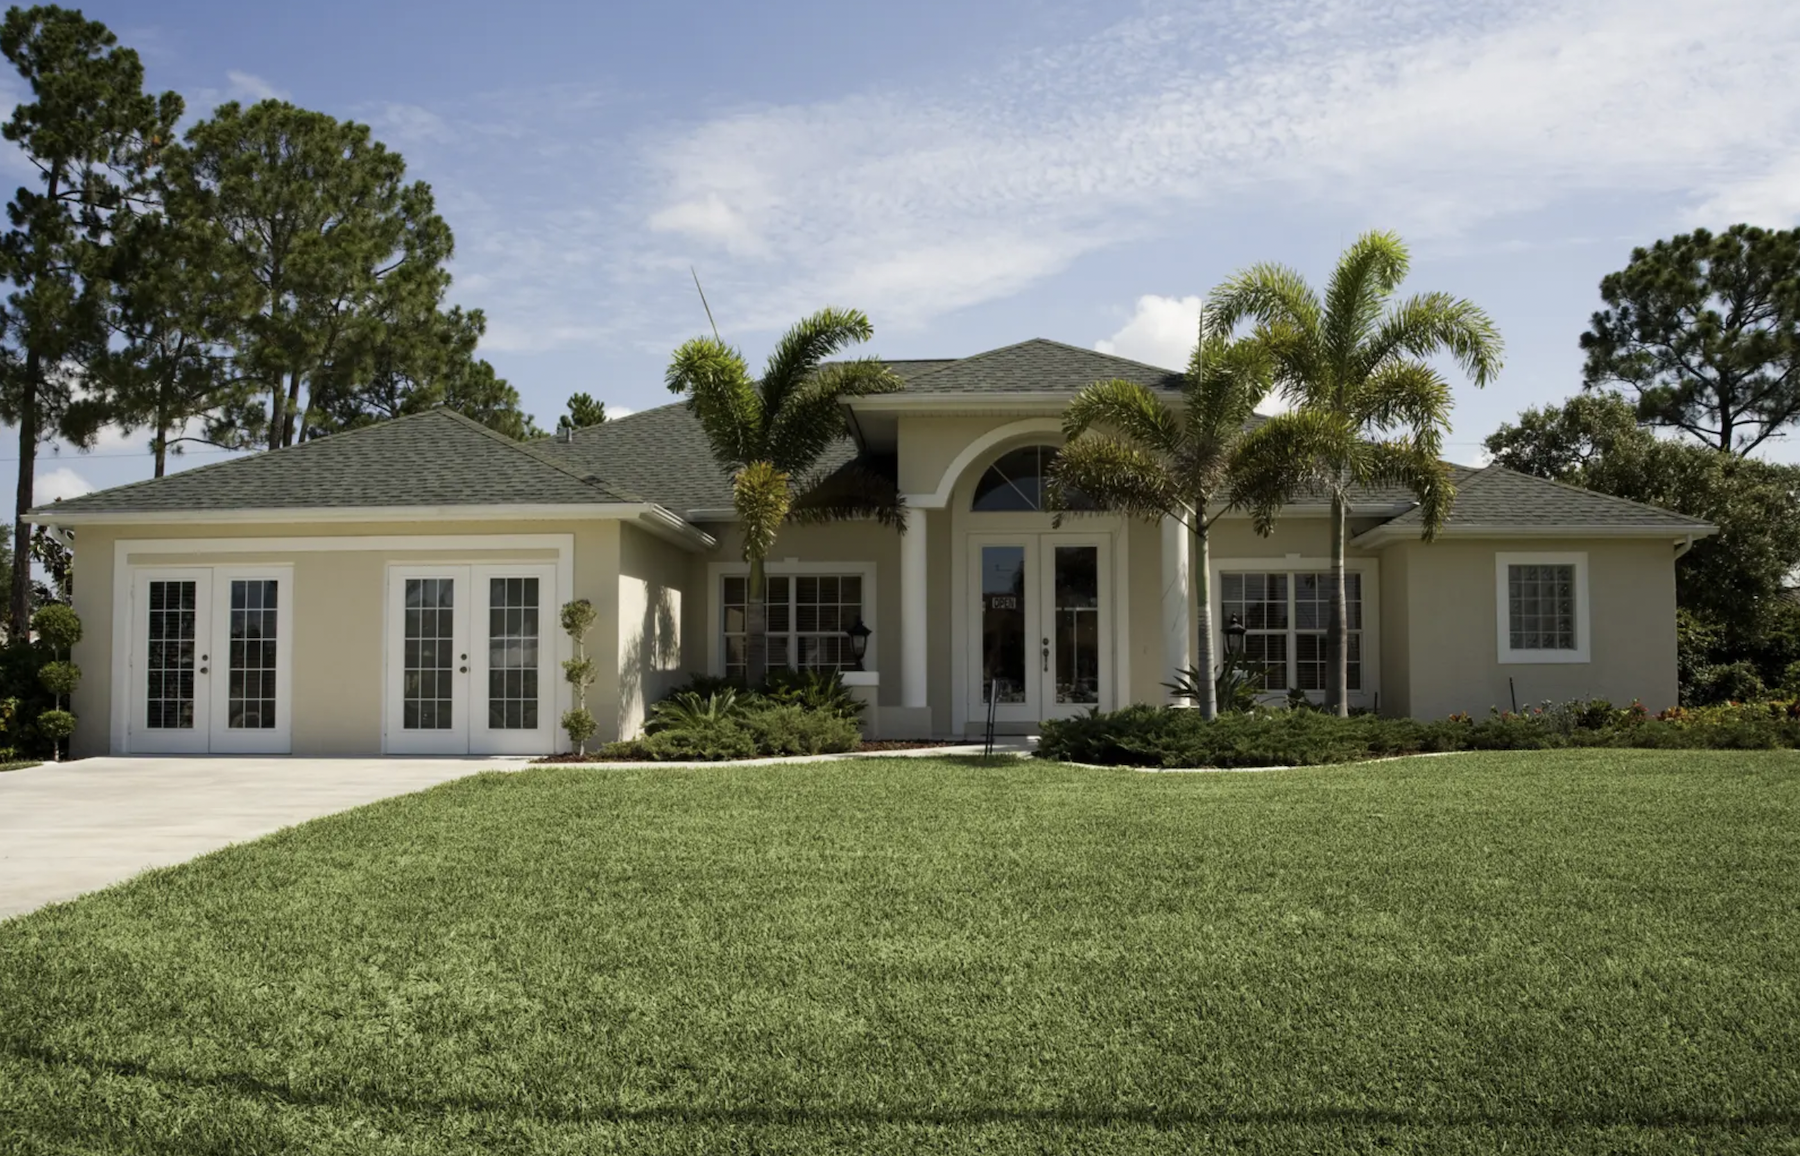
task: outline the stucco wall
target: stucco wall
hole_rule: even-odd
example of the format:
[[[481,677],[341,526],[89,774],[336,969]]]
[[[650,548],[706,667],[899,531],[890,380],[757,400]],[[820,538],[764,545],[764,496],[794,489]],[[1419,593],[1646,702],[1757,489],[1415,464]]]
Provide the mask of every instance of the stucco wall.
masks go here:
[[[1621,705],[1637,699],[1654,712],[1677,702],[1673,547],[1667,540],[1581,541],[1554,539],[1406,542],[1389,547],[1383,557],[1403,556],[1406,660],[1401,666],[1407,686],[1406,710],[1417,718],[1438,718],[1461,710],[1483,715],[1491,706],[1510,707],[1512,678],[1520,705],[1577,698],[1605,698]],[[1498,661],[1496,552],[1585,552],[1588,558],[1591,661],[1585,663],[1503,664]]]
[[[408,549],[402,544],[384,543],[369,549],[210,551],[200,547],[184,553],[129,554],[128,562],[168,565],[248,565],[280,563],[293,565],[291,664],[292,753],[302,756],[363,755],[380,752],[385,697],[383,656],[387,565],[394,562],[459,564],[508,561],[555,562],[555,550],[514,548],[479,549],[457,546]],[[573,596],[590,598],[602,609],[591,640],[617,637],[617,522],[512,522],[300,524],[275,527],[187,524],[80,527],[75,536],[75,607],[85,627],[74,657],[86,673],[73,703],[80,722],[72,746],[77,757],[107,753],[111,737],[115,541],[122,539],[370,538],[542,534],[569,534],[574,538],[575,572]],[[613,698],[617,699],[616,676],[602,674]],[[553,606],[545,635],[557,636]]]
[[[617,653],[618,712],[615,726],[620,735],[635,735],[642,726],[645,710],[685,678],[683,639],[684,588],[689,578],[688,553],[634,526],[621,526]]]

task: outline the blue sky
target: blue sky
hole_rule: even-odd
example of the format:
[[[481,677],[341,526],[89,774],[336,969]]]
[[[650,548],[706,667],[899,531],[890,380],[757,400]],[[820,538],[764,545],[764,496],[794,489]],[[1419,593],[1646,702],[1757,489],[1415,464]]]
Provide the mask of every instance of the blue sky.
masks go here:
[[[873,351],[897,357],[963,355],[1037,335],[1176,365],[1191,342],[1196,298],[1236,268],[1258,259],[1286,262],[1319,279],[1343,244],[1368,227],[1397,229],[1415,251],[1409,287],[1465,294],[1493,313],[1507,341],[1506,371],[1484,391],[1460,387],[1451,457],[1476,461],[1479,439],[1524,407],[1560,399],[1579,388],[1578,336],[1597,303],[1596,284],[1639,244],[1699,225],[1793,225],[1800,216],[1799,6],[1788,0],[1572,0],[1499,4],[1258,0],[1195,4],[915,0],[903,5],[667,3],[598,5],[324,2],[303,5],[110,0],[85,6],[143,54],[153,86],[181,91],[194,109],[271,95],[370,124],[433,188],[458,241],[452,300],[488,313],[487,355],[547,426],[574,390],[632,410],[667,402],[660,376],[671,347],[705,327],[687,270],[698,267],[723,333],[758,361],[781,326],[824,303],[864,307],[878,328]],[[63,452],[42,462],[38,500],[149,476],[139,439],[109,436],[94,454]],[[1800,461],[1794,438],[1769,455]]]

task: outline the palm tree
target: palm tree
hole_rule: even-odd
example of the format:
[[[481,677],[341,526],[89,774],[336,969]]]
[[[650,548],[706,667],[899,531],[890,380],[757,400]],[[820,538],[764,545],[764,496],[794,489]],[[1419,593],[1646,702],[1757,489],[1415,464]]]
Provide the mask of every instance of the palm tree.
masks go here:
[[[1066,411],[1063,424],[1066,443],[1050,469],[1052,508],[1066,507],[1068,495],[1079,490],[1099,508],[1152,520],[1174,518],[1187,528],[1196,541],[1198,596],[1198,705],[1204,718],[1213,719],[1217,712],[1209,590],[1210,528],[1234,503],[1228,487],[1255,410],[1271,387],[1271,363],[1259,343],[1203,335],[1189,358],[1179,415],[1152,390],[1138,383],[1121,380],[1098,382],[1083,388]]]
[[[1439,292],[1393,300],[1410,264],[1407,249],[1394,233],[1369,231],[1342,254],[1322,301],[1296,271],[1265,263],[1239,273],[1209,294],[1204,316],[1207,327],[1228,334],[1244,321],[1254,322],[1252,339],[1264,348],[1273,365],[1276,387],[1294,408],[1267,421],[1245,438],[1237,497],[1250,511],[1258,532],[1269,534],[1276,510],[1300,496],[1328,497],[1331,511],[1331,595],[1328,630],[1327,705],[1347,716],[1347,631],[1344,576],[1346,513],[1352,487],[1398,485],[1410,490],[1420,503],[1426,541],[1436,536],[1456,495],[1448,468],[1439,456],[1452,404],[1450,386],[1428,359],[1446,353],[1479,388],[1501,369],[1502,340],[1490,317],[1473,303]]]
[[[767,674],[766,560],[782,523],[872,516],[904,531],[904,513],[893,480],[857,460],[832,471],[820,468],[821,457],[848,433],[843,402],[849,398],[898,390],[902,383],[874,357],[827,362],[842,349],[871,339],[874,328],[862,311],[826,308],[800,321],[784,335],[770,355],[760,381],[752,379],[742,354],[715,336],[691,339],[676,350],[665,377],[670,391],[685,395],[721,466],[732,473],[733,503],[743,535],[743,555],[748,564],[746,681],[754,686]]]

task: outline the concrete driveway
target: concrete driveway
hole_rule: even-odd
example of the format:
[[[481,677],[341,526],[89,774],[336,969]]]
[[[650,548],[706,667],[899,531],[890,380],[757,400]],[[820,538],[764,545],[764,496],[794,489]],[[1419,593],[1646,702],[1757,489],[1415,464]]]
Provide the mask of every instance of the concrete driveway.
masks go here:
[[[519,758],[411,759],[173,758],[98,758],[0,773],[0,920],[125,880],[148,868],[175,864],[234,843],[254,839],[303,821],[491,769],[515,769],[527,761]]]

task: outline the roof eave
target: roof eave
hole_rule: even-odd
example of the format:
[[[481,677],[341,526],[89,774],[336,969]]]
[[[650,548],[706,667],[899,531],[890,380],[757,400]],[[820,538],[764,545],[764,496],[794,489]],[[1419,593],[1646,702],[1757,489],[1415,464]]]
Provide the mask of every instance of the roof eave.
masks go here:
[[[1702,522],[1691,526],[1628,526],[1591,524],[1444,526],[1437,531],[1437,538],[1492,539],[1544,538],[1621,539],[1666,539],[1678,544],[1699,540],[1717,532],[1717,527]],[[1421,540],[1423,528],[1415,524],[1399,525],[1389,523],[1366,530],[1350,540],[1360,547],[1383,545],[1396,541]]]

